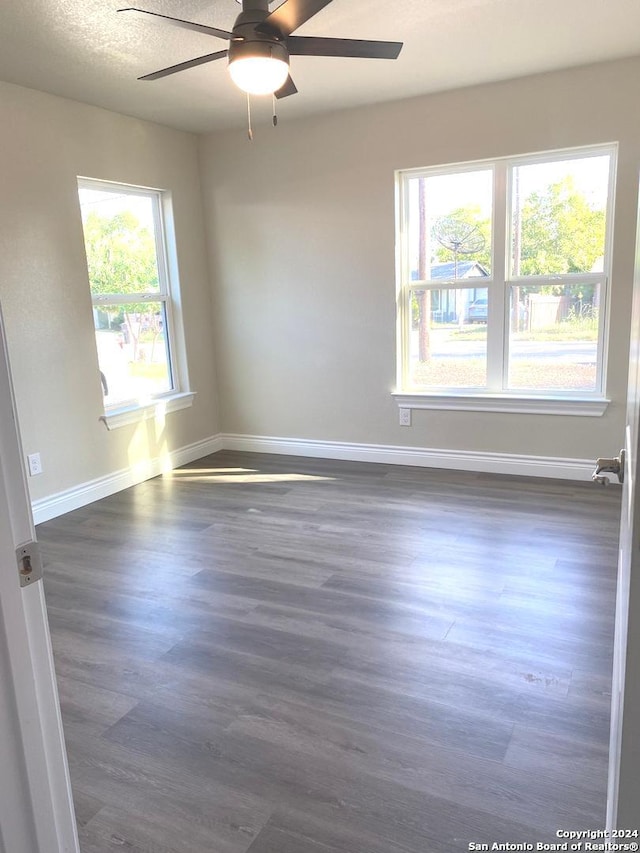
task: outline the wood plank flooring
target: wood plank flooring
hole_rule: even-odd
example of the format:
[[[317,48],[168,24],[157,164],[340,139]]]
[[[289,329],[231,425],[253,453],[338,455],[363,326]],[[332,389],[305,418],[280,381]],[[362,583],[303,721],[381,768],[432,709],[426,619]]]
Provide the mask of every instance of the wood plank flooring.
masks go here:
[[[599,828],[604,819],[620,491],[578,483],[240,453],[222,452],[37,527],[45,562],[45,587],[83,853],[454,853],[474,842],[554,841],[556,829]]]

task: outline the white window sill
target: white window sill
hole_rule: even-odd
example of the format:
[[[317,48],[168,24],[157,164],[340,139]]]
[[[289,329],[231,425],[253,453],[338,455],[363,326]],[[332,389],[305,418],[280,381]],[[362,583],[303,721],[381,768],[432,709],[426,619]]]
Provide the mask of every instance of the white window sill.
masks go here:
[[[163,416],[168,413],[180,410],[191,406],[195,397],[195,392],[183,392],[169,395],[155,400],[149,403],[131,405],[109,411],[100,417],[109,430],[136,423],[149,419]]]
[[[479,411],[526,414],[561,415],[599,417],[604,414],[610,402],[607,398],[579,397],[521,396],[501,394],[439,393],[392,392],[399,408],[443,410]]]

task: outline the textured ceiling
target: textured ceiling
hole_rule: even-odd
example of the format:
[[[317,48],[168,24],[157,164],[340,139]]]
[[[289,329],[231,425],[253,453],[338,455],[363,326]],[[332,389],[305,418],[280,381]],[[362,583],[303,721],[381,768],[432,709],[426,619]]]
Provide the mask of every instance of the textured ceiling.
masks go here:
[[[640,2],[636,0],[335,0],[301,28],[297,34],[404,41],[405,47],[397,61],[292,57],[291,70],[300,93],[279,102],[280,120],[333,109],[390,100],[467,85],[640,54]],[[184,129],[201,132],[244,124],[245,98],[231,83],[223,60],[153,82],[137,82],[137,76],[226,47],[226,43],[210,36],[175,28],[154,19],[138,20],[116,12],[124,0],[0,0],[0,79]],[[240,7],[234,0],[134,0],[142,8],[230,30]],[[272,102],[267,97],[253,106],[256,122],[267,120]]]

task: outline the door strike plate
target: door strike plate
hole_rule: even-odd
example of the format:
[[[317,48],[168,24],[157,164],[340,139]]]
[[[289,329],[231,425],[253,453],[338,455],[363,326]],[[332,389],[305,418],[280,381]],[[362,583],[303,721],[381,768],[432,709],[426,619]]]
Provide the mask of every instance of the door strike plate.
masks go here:
[[[17,564],[21,587],[29,586],[43,577],[43,570],[38,543],[34,541],[18,547],[16,551]]]

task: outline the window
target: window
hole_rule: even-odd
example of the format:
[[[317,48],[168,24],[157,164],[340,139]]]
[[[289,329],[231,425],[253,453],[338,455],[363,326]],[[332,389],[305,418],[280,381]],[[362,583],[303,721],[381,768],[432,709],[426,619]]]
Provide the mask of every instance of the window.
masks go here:
[[[158,191],[81,179],[78,183],[100,376],[106,416],[123,409],[138,408],[164,398],[175,399],[180,391],[179,373],[175,355],[175,336],[163,217],[163,194]]]
[[[464,396],[477,402],[468,408],[500,408],[489,401],[513,399],[523,412],[522,399],[530,400],[531,411],[543,411],[542,401],[595,402],[578,413],[603,414],[604,362],[609,281],[613,183],[616,148],[608,146],[398,173],[399,323],[398,404],[436,408],[452,396],[456,409]],[[570,411],[570,406],[556,406],[557,411]]]

